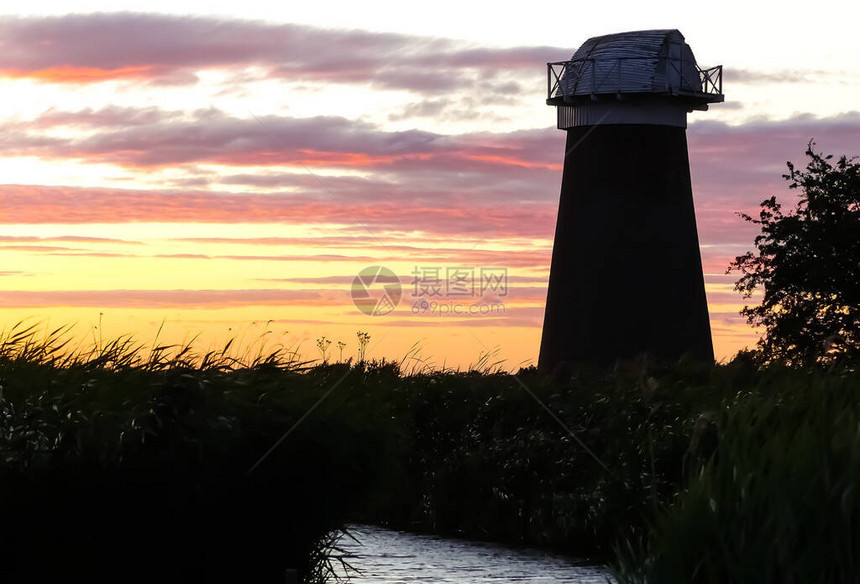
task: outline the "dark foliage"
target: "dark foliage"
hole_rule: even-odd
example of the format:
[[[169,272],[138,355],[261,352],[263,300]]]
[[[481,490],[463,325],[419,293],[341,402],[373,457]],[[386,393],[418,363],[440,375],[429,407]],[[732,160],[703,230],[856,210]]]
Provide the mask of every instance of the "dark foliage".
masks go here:
[[[62,581],[113,582],[284,582],[284,569],[297,569],[306,582],[319,581],[327,574],[320,546],[331,545],[331,532],[342,527],[352,508],[366,496],[384,422],[367,416],[365,425],[356,424],[352,415],[336,412],[343,402],[332,401],[328,415],[307,418],[252,471],[248,470],[314,405],[339,377],[374,377],[357,368],[320,367],[307,374],[270,364],[230,371],[222,367],[192,368],[180,362],[160,367],[105,367],[103,363],[67,363],[66,367],[0,355],[0,525],[0,581],[12,583]]]
[[[739,368],[714,369],[694,364],[677,368],[656,368],[638,361],[609,372],[580,368],[562,382],[523,372],[514,375],[446,374],[422,375],[401,379],[392,396],[392,414],[400,433],[397,454],[387,466],[377,491],[386,495],[368,503],[361,519],[400,528],[522,544],[550,546],[574,555],[606,556],[623,529],[642,528],[657,504],[675,495],[688,469],[710,453],[711,443],[703,439],[691,449],[690,443],[701,408],[717,408],[723,391],[732,391]]]
[[[691,581],[689,558],[674,550],[697,543],[696,559],[714,545],[744,556],[744,567],[761,565],[777,575],[793,569],[792,557],[836,575],[856,575],[850,554],[860,522],[856,507],[859,411],[856,370],[848,363],[804,374],[776,364],[763,368],[746,353],[727,365],[620,363],[613,371],[574,368],[555,380],[525,369],[514,375],[497,372],[428,372],[404,377],[394,363],[340,363],[311,367],[266,357],[241,366],[220,357],[140,359],[119,348],[87,357],[56,357],[56,342],[12,332],[0,342],[0,582],[84,581],[95,582],[283,582],[285,568],[297,568],[306,584],[325,580],[339,529],[355,519],[414,530],[557,548],[570,554],[608,559],[620,537],[643,546],[623,555],[619,567],[630,581]],[[807,542],[800,526],[821,511],[815,553],[799,553]],[[683,578],[650,580],[648,565]],[[738,533],[747,541],[776,541],[772,547],[737,544]],[[725,527],[721,530],[704,529],[708,520]],[[260,465],[253,466],[273,445],[277,445]]]
[[[761,305],[744,307],[742,313],[751,325],[765,327],[764,335],[759,346],[761,356],[799,365],[860,355],[860,215],[860,164],[843,156],[833,164],[832,157],[814,152],[814,143],[810,141],[806,154],[809,159],[806,170],[798,170],[789,162],[786,178],[790,188],[800,190],[799,197],[793,210],[785,213],[775,196],[763,201],[758,218],[743,214],[743,219],[761,226],[761,234],[755,238],[756,251],[736,257],[729,268],[743,274],[734,287],[748,298],[757,290],[764,290]]]
[[[740,392],[712,415],[716,451],[684,484],[679,495],[657,511],[644,538],[632,538],[619,547],[614,569],[620,584],[720,584],[725,583],[798,584],[805,583],[838,584],[860,581],[857,535],[860,524],[860,399],[856,369],[835,365],[826,372],[811,370],[800,376],[794,368],[776,367],[759,375],[753,391]]]

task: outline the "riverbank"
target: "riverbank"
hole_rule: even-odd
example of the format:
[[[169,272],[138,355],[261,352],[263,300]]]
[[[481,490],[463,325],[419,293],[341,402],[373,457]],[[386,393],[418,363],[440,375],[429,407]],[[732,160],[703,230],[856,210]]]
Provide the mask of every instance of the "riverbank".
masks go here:
[[[346,412],[321,409],[318,417],[306,416],[343,373],[327,368],[313,369],[277,353],[250,356],[244,362],[224,353],[195,354],[189,347],[145,353],[129,342],[115,341],[85,352],[65,353],[63,336],[13,329],[0,339],[0,580],[15,583],[79,580],[91,582],[283,582],[285,568],[298,569],[306,582],[322,582],[327,573],[326,554],[331,532],[339,528],[369,489],[382,432],[372,424],[357,423]]]
[[[744,357],[714,368],[690,363],[666,367],[639,360],[605,371],[581,368],[551,379],[528,369],[512,374],[495,371],[431,372],[405,376],[389,362],[309,364],[278,352],[239,359],[222,353],[195,354],[190,347],[148,354],[120,341],[72,355],[63,354],[61,339],[30,332],[0,337],[0,465],[1,577],[11,583],[81,575],[92,581],[108,581],[134,564],[141,580],[171,574],[181,581],[281,581],[285,567],[298,568],[306,582],[322,582],[331,572],[331,533],[352,521],[399,529],[551,549],[574,557],[591,556],[614,564],[621,582],[738,582],[729,565],[768,583],[801,571],[827,583],[857,580],[853,536],[860,527],[860,433],[860,383],[851,364],[825,370],[762,366]]]

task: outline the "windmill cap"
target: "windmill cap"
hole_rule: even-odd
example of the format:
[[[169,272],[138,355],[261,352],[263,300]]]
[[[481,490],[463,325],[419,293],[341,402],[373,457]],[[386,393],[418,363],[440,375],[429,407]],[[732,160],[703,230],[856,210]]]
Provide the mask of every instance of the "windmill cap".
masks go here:
[[[578,96],[597,96],[607,94],[650,94],[698,96],[708,95],[707,102],[722,101],[721,88],[710,88],[703,78],[693,52],[678,29],[657,29],[617,33],[593,37],[584,42],[565,65],[565,71],[558,77],[557,95],[548,97],[565,97],[567,101]]]

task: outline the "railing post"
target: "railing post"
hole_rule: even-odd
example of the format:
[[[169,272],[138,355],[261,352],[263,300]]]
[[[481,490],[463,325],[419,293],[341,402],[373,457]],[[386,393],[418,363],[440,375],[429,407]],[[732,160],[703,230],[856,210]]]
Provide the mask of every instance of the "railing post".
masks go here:
[[[567,63],[562,63],[559,69],[554,72],[556,91],[561,94],[563,98],[567,98],[567,88],[562,85],[562,79],[568,75],[567,67]]]
[[[546,99],[552,99],[552,63],[546,63]]]

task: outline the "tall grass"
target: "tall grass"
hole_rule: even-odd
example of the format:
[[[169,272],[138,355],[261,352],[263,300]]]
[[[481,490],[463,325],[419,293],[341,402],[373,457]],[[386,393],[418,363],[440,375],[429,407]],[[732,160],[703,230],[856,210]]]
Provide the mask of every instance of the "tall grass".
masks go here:
[[[0,581],[21,582],[79,579],[90,581],[282,582],[285,567],[297,568],[306,582],[321,581],[327,572],[323,549],[333,543],[328,534],[342,526],[350,508],[362,499],[376,468],[374,457],[384,423],[366,411],[366,425],[354,424],[338,399],[329,401],[324,415],[297,423],[332,385],[332,367],[312,369],[289,350],[261,345],[240,355],[229,341],[221,348],[198,353],[191,345],[143,347],[129,338],[85,344],[70,343],[66,327],[45,331],[19,324],[0,336]],[[289,439],[261,459],[294,426]]]
[[[422,531],[553,547],[574,555],[613,561],[620,582],[856,582],[860,449],[860,385],[850,364],[823,372],[764,367],[744,358],[712,368],[688,362],[665,367],[640,359],[608,371],[579,367],[551,380],[528,368],[508,374],[496,352],[486,352],[465,370],[432,367],[417,343],[400,361],[306,362],[295,349],[270,344],[267,329],[201,352],[192,345],[140,344],[129,338],[72,340],[67,326],[49,330],[18,323],[0,336],[0,580],[25,582],[79,575],[105,581],[118,570],[161,581],[282,581],[284,566],[298,569],[307,583],[324,580],[337,556],[336,532],[352,519]]]
[[[195,344],[196,337],[183,344],[160,344],[159,339],[163,324],[158,330],[152,343],[146,344],[135,340],[133,336],[127,335],[105,341],[101,336],[94,333],[91,341],[86,337],[75,338],[72,334],[74,324],[47,329],[42,322],[20,321],[0,332],[0,359],[52,366],[59,368],[79,367],[93,369],[156,371],[181,368],[203,371],[244,369],[275,366],[281,369],[298,371],[309,366],[313,361],[302,361],[297,348],[269,344],[271,332],[268,327],[250,339],[245,338],[249,331],[244,331],[237,337],[230,338],[221,347],[200,351]]]
[[[849,368],[828,373],[781,370],[753,391],[738,394],[713,415],[712,421],[717,437],[716,451],[684,485],[681,494],[657,515],[647,538],[621,546],[615,572],[622,584],[676,582],[839,583],[860,581],[860,413],[860,388],[856,372]]]
[[[647,365],[631,364],[609,373],[581,368],[569,379],[560,381],[543,378],[526,369],[515,376],[495,369],[485,371],[439,372],[400,378],[390,394],[392,417],[399,434],[393,459],[387,465],[379,501],[367,505],[364,519],[403,528],[558,547],[573,554],[607,553],[619,525],[642,524],[642,517],[677,489],[698,406],[717,407],[721,391],[712,371],[694,366],[672,370],[648,372]],[[600,458],[598,463],[579,442]]]

